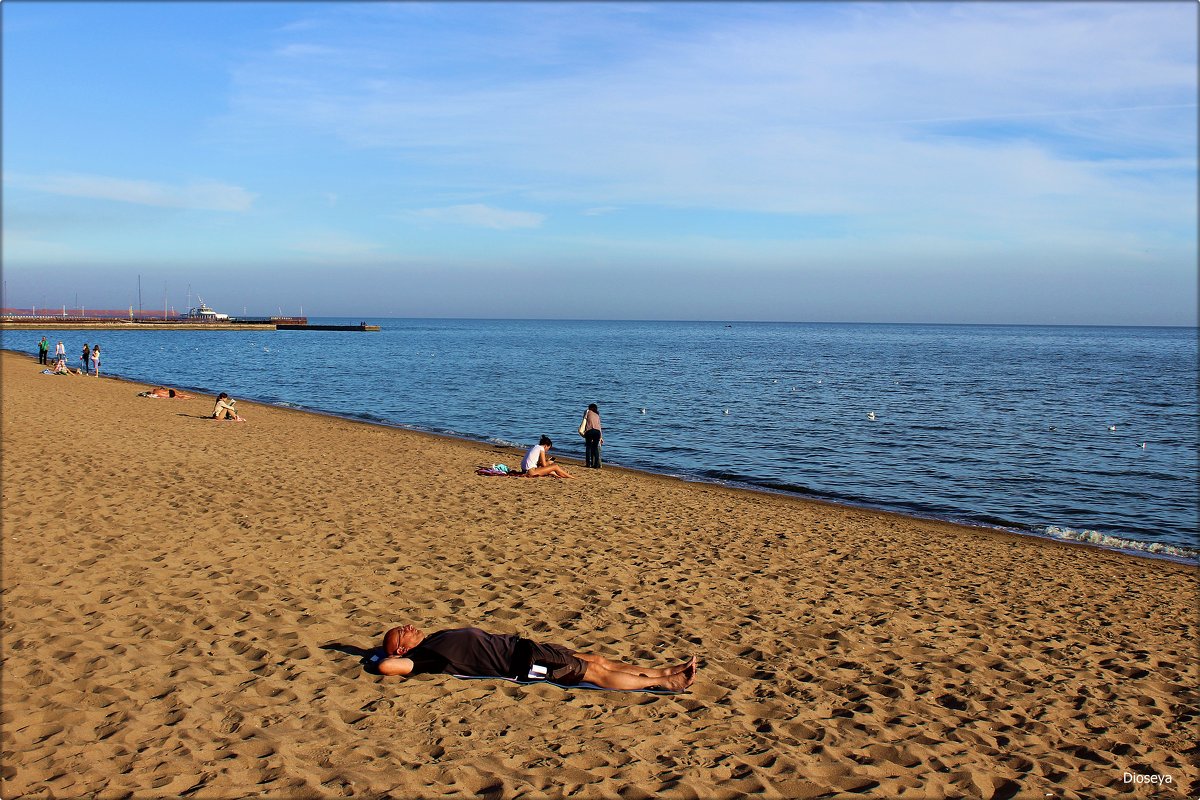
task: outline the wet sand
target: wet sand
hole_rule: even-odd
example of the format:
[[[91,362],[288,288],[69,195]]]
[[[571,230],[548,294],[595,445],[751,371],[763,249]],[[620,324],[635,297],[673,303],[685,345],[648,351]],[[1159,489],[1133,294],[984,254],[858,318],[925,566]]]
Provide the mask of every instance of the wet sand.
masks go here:
[[[598,472],[570,464],[580,481],[479,477],[476,466],[520,459],[510,450],[243,402],[244,424],[207,420],[214,399],[162,400],[136,397],[147,385],[108,379],[44,376],[29,356],[0,353],[3,458],[0,797],[597,797],[610,798],[1006,797],[1195,796],[1198,782],[1196,618],[1200,569],[1083,547],[608,468]],[[660,665],[697,652],[702,664],[692,689],[677,696],[586,691],[437,676],[383,678],[364,671],[361,657],[387,627],[405,621],[431,630],[467,625],[520,633],[617,658]]]

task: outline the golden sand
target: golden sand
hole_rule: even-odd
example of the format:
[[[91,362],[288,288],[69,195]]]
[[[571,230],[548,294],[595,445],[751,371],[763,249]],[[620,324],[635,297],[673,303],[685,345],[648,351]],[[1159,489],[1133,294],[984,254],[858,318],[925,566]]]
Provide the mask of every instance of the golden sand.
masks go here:
[[[577,470],[578,481],[479,477],[474,468],[518,456],[498,448],[242,402],[245,424],[209,420],[213,399],[159,400],[135,396],[148,386],[110,379],[43,376],[32,358],[0,354],[3,402],[2,797],[667,797],[1005,797],[1193,796],[1198,785],[1195,606],[1200,577],[1193,567],[1082,547],[619,470]],[[359,657],[389,626],[409,621],[430,630],[466,625],[528,635],[617,658],[659,664],[696,652],[702,657],[698,681],[684,694],[613,693],[433,676],[404,680],[367,674]]]

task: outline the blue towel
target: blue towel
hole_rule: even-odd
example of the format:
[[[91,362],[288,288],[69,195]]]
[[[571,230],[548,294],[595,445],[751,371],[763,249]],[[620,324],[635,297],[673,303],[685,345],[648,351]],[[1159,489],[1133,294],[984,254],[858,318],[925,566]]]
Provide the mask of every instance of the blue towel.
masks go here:
[[[654,694],[677,694],[678,692],[661,688],[631,689],[626,690],[614,689],[608,689],[589,682],[583,682],[576,684],[561,684],[553,681],[532,679],[525,680],[508,677],[496,676],[482,676],[454,675],[453,677],[466,680],[501,680],[521,685],[540,684],[550,684],[568,690],[590,690],[624,692],[636,692]]]
[[[562,684],[547,680],[530,679],[524,680],[501,676],[473,676],[456,674],[452,676],[464,680],[499,680],[524,685],[545,683],[557,686],[564,689],[571,690],[575,689],[582,690],[614,691],[619,692],[637,692],[653,694],[678,694],[674,691],[660,688],[634,689],[629,690],[609,689],[588,682],[584,682],[576,684]],[[370,664],[374,664],[381,660],[383,656],[382,651],[377,650],[365,658]]]

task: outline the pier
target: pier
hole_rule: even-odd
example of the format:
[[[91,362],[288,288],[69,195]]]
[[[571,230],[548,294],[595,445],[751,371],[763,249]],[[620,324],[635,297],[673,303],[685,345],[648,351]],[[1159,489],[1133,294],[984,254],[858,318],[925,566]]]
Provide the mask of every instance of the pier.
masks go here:
[[[309,324],[307,317],[300,316],[254,317],[205,317],[119,310],[102,310],[64,309],[60,312],[34,309],[16,309],[0,308],[0,330],[70,329],[143,330],[304,330],[329,331],[379,331],[381,326],[362,323],[351,325]]]
[[[314,324],[276,324],[276,330],[305,330],[328,331],[378,331],[382,329],[377,325],[368,325],[365,321],[356,325],[336,325]]]

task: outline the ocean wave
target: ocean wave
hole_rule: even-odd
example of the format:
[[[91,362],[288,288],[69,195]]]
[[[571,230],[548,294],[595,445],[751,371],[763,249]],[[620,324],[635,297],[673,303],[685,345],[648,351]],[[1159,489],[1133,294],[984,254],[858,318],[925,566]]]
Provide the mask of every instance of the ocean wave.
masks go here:
[[[1047,526],[1036,530],[1037,533],[1060,540],[1096,545],[1117,550],[1134,551],[1192,562],[1200,562],[1200,549],[1178,545],[1153,542],[1145,542],[1102,533],[1094,530],[1077,530],[1056,526]]]

